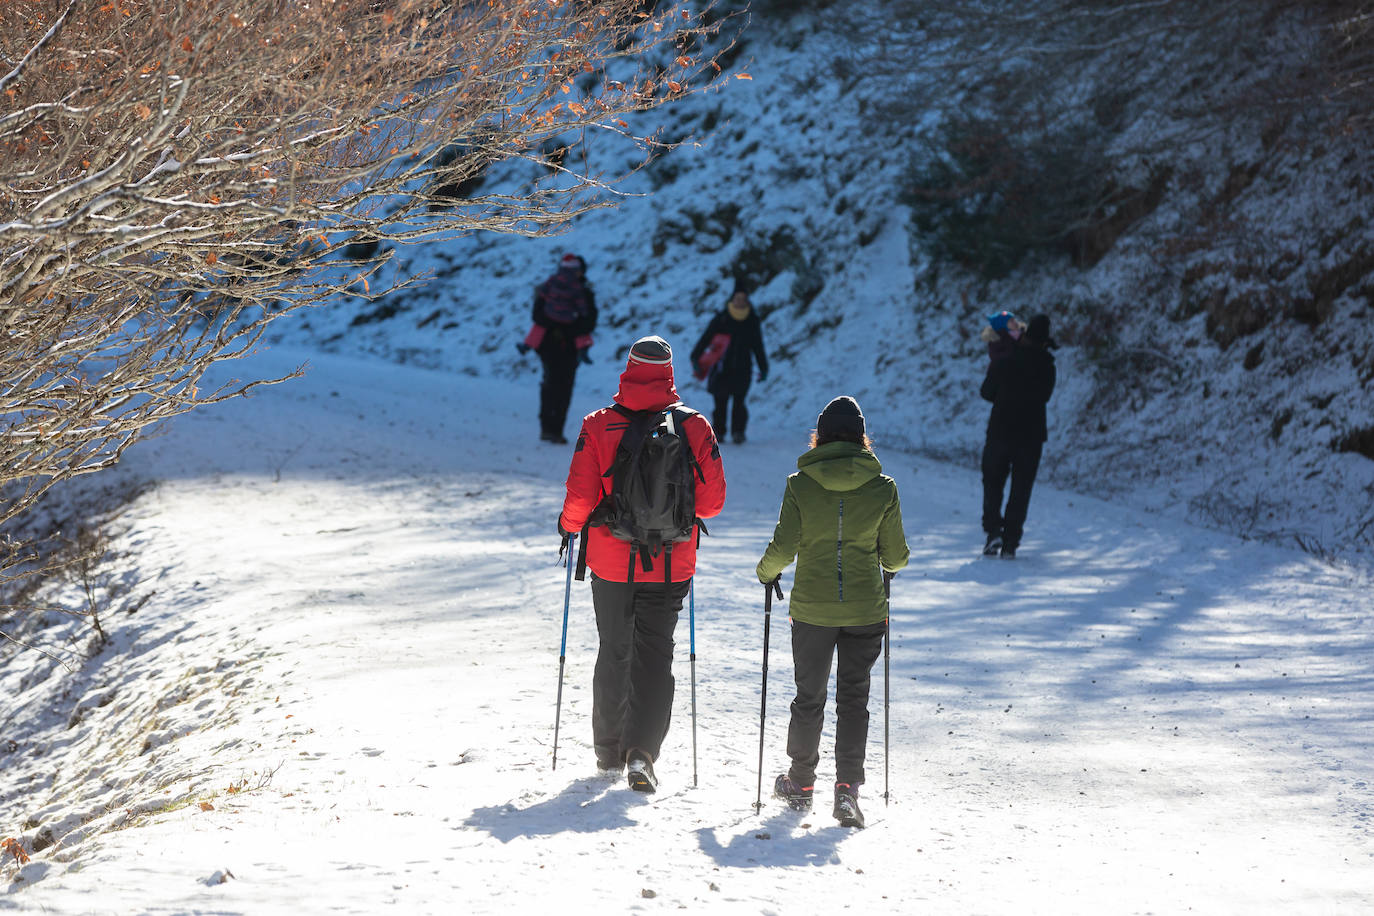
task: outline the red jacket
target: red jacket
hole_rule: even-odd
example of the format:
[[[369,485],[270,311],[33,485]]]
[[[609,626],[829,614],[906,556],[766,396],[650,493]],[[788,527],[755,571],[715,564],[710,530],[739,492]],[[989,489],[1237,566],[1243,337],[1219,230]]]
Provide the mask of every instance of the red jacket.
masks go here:
[[[580,532],[593,511],[611,491],[612,479],[607,475],[627,423],[624,416],[608,406],[584,417],[567,478],[565,500],[559,522],[564,531]],[[693,414],[682,425],[704,478],[696,481],[695,508],[698,517],[704,519],[718,515],[724,504],[726,486],[719,448],[710,423],[700,414]],[[675,388],[671,365],[652,365],[631,360],[621,376],[619,389],[613,400],[631,410],[660,410],[681,401]],[[592,526],[587,535],[587,563],[598,578],[620,582],[629,580],[630,544],[611,535],[604,526]],[[674,582],[687,581],[695,572],[696,538],[673,546],[671,577]],[[663,554],[651,558],[651,570],[645,571],[639,558],[635,560],[634,582],[663,582]]]

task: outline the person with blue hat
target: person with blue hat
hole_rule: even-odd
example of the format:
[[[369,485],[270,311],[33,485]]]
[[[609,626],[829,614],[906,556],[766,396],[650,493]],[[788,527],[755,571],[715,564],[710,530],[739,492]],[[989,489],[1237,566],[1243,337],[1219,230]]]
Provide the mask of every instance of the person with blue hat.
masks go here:
[[[987,344],[989,359],[993,361],[1011,354],[1014,350],[1025,329],[1025,324],[1011,312],[1003,310],[987,316],[987,324],[981,332],[980,339]]]
[[[1050,350],[1057,346],[1050,336],[1050,317],[1042,314],[1033,318],[1007,355],[992,358],[979,392],[982,398],[992,403],[981,462],[983,493],[982,525],[986,536],[984,555],[1013,559],[1021,541],[1030,498],[1047,434],[1047,406],[1056,382],[1055,360]],[[1011,481],[1004,508],[1003,498],[1009,476]]]

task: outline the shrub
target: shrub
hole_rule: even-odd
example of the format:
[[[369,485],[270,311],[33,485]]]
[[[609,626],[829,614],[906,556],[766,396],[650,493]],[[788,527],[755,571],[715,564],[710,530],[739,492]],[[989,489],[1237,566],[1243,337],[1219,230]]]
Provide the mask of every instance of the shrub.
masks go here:
[[[930,149],[914,156],[901,200],[910,207],[919,242],[938,258],[952,261],[991,279],[1006,277],[1030,251],[1063,248],[1079,228],[1091,223],[1111,196],[1103,143],[1091,128],[1009,127],[995,119],[964,116],[947,121]]]

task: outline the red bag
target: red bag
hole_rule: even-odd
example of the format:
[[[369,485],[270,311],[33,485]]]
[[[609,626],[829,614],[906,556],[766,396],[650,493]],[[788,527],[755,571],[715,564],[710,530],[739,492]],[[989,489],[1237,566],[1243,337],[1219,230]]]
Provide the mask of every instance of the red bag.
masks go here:
[[[712,339],[709,345],[698,361],[697,365],[694,369],[694,377],[699,380],[706,379],[715,365],[719,362],[730,344],[731,336],[725,333],[718,333]]]

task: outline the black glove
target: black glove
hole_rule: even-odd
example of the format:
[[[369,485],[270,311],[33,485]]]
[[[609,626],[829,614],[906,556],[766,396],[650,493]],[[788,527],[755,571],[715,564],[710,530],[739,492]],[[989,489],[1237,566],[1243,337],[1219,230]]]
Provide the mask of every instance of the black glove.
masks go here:
[[[591,359],[587,348],[583,348],[579,353],[580,362],[589,365],[593,362]]]
[[[519,342],[515,344],[517,350],[522,356],[528,353],[531,348],[523,342]]]
[[[570,536],[570,532],[566,531],[561,524],[561,517],[556,524],[557,531],[561,538],[566,539]]]

